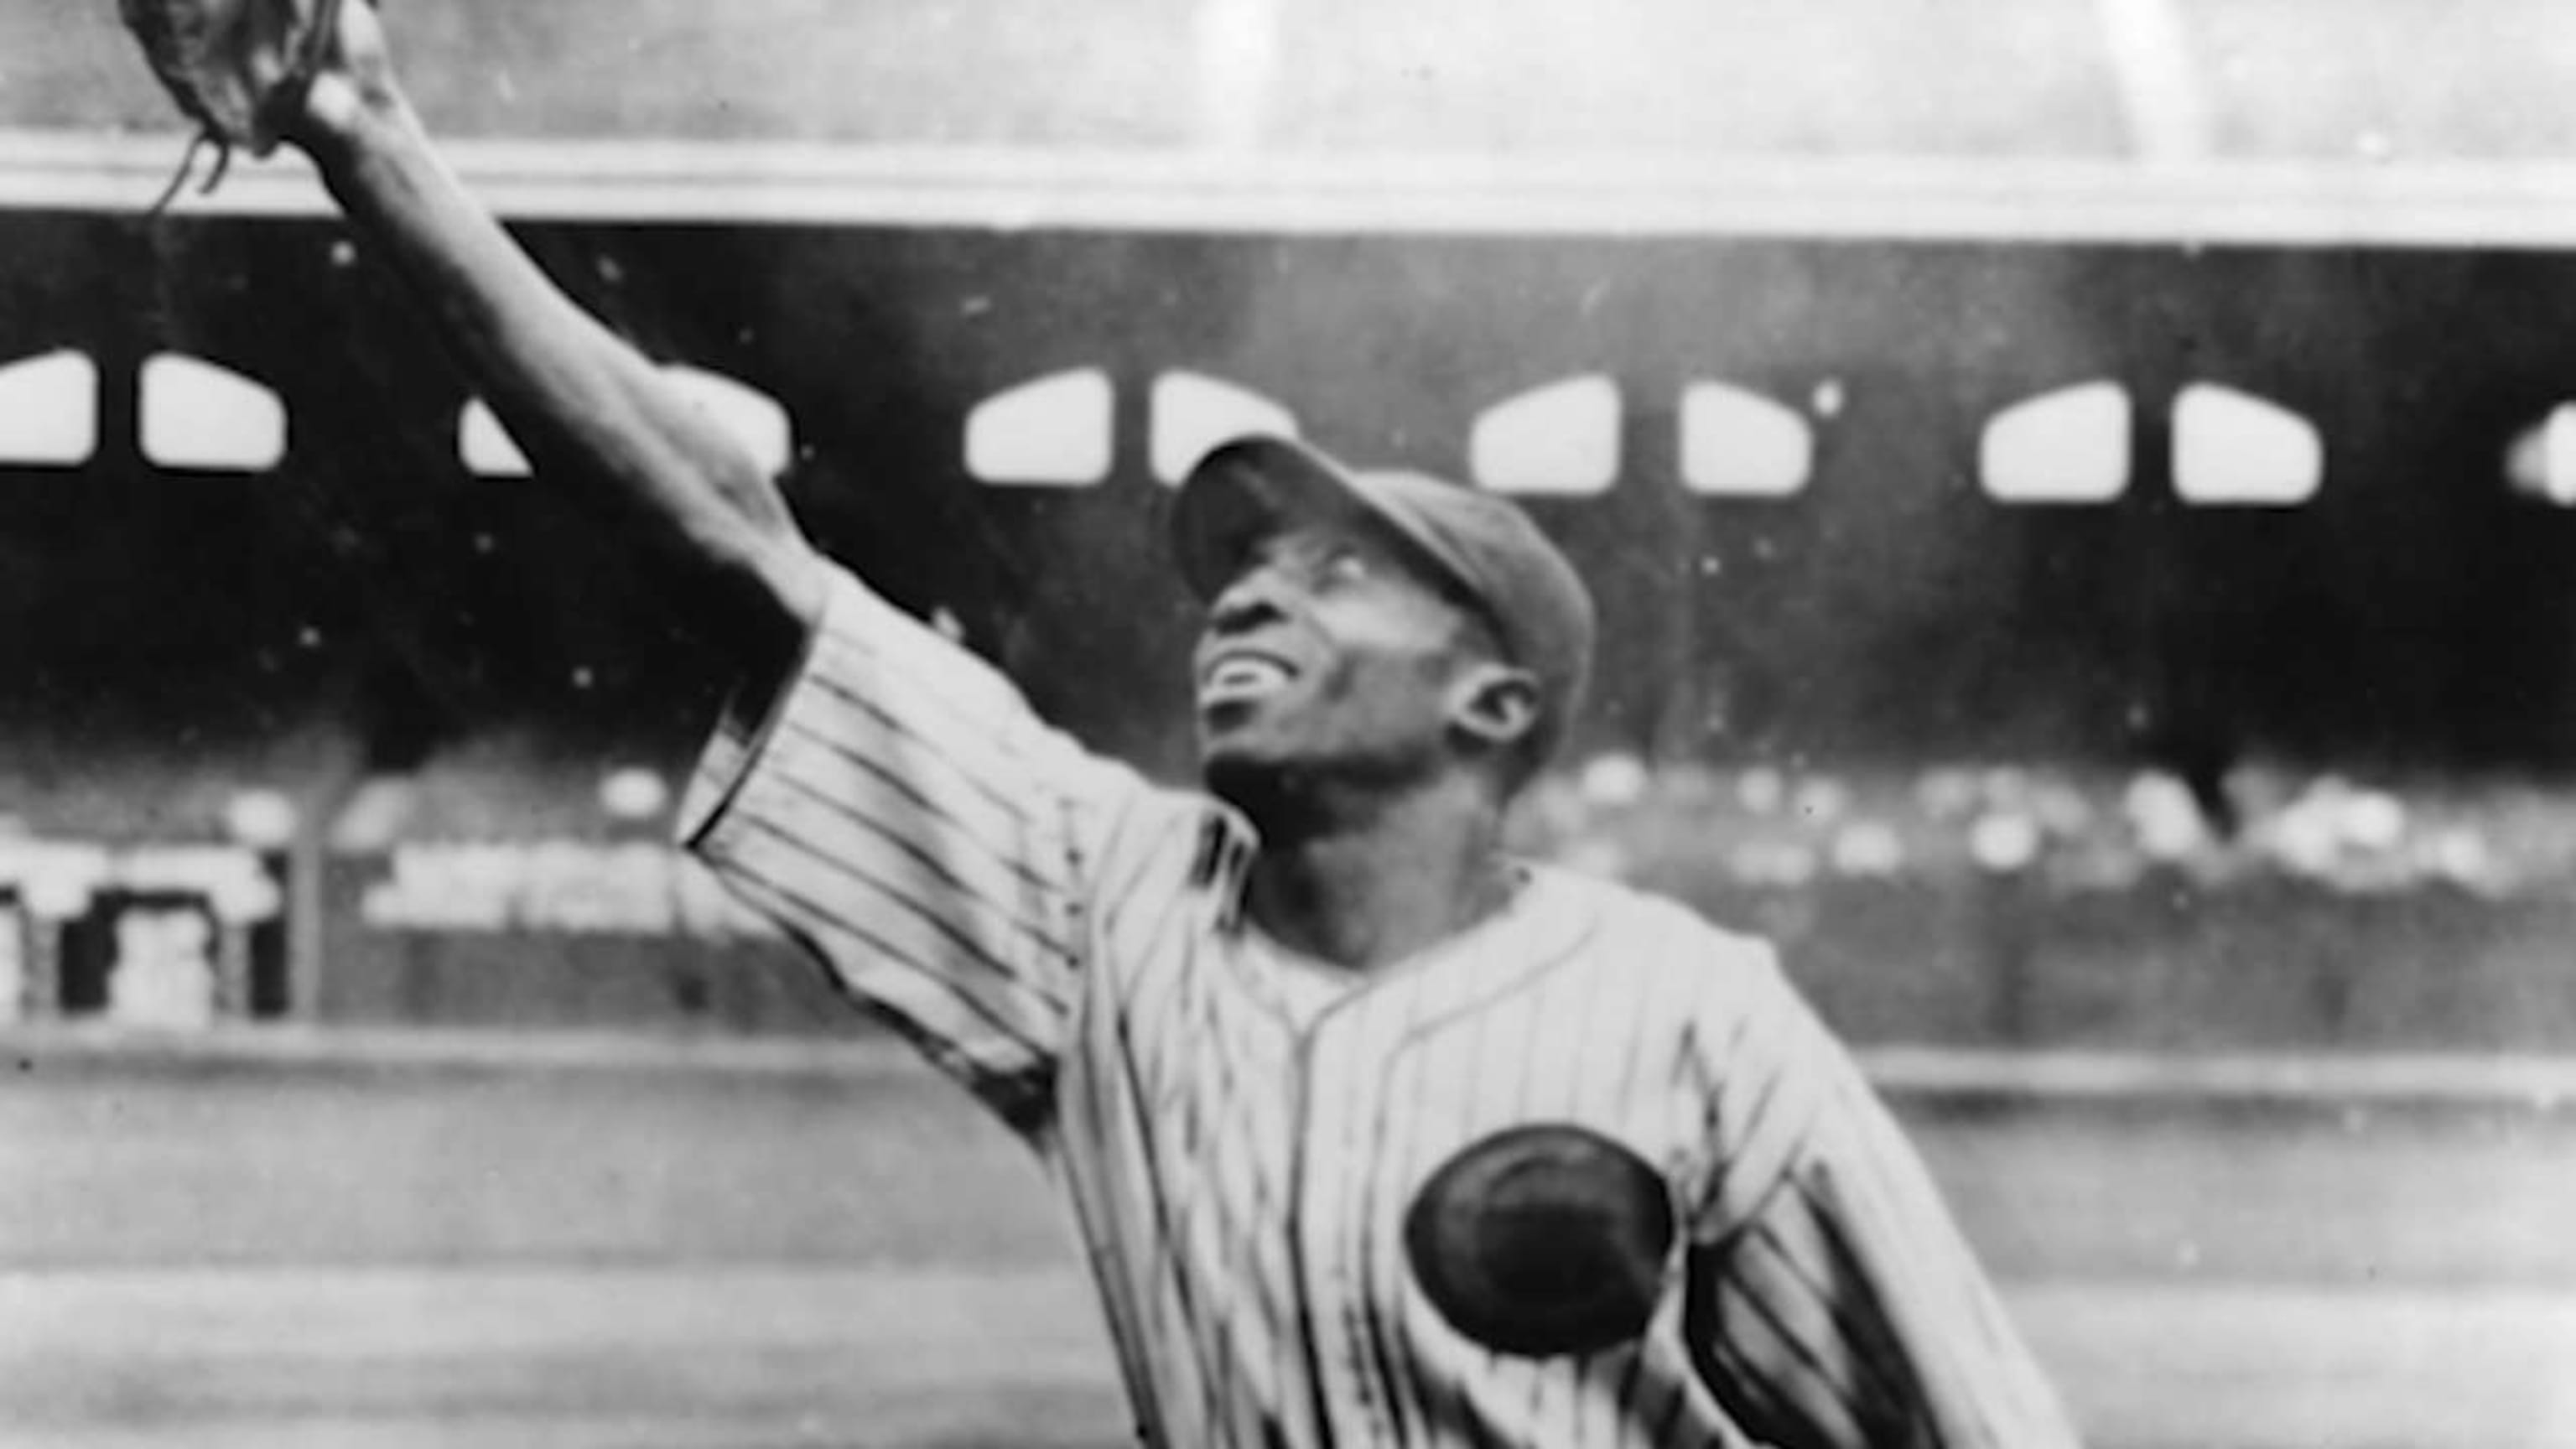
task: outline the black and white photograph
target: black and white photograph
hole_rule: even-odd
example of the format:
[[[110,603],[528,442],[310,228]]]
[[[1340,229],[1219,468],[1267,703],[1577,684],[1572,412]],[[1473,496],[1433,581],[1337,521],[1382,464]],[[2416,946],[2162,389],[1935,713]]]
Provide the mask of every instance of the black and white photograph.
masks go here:
[[[0,0],[0,1449],[2576,1449],[2576,8],[2548,0],[840,0]]]

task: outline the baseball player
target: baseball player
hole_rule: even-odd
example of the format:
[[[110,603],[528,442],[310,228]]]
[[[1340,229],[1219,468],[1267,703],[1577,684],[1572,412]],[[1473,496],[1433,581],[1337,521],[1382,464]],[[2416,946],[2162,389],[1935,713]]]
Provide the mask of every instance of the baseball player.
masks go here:
[[[171,0],[127,0],[164,18],[137,28],[175,92],[223,140],[300,145],[373,247],[406,274],[542,474],[581,488],[651,541],[735,646],[742,677],[684,805],[686,844],[1037,1149],[1068,1196],[1145,1443],[1174,1446],[2069,1445],[2074,1435],[1904,1139],[1761,942],[1721,930],[1670,903],[1505,856],[1505,809],[1565,733],[1582,693],[1596,626],[1585,586],[1543,534],[1506,501],[1414,474],[1360,472],[1289,438],[1242,438],[1214,450],[1175,494],[1168,546],[1207,614],[1192,669],[1205,791],[1163,788],[1046,725],[1001,674],[884,601],[801,539],[769,478],[668,391],[653,367],[560,294],[440,166],[394,81],[378,20],[366,4],[252,4],[236,62],[205,83],[169,47]]]

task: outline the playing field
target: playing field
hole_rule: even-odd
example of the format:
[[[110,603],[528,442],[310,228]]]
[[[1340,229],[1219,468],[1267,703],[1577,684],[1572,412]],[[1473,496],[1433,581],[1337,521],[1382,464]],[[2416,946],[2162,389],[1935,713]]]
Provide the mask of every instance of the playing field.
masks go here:
[[[879,1052],[640,1052],[620,1044],[266,1042],[237,1052],[151,1051],[51,1039],[16,1042],[0,1107],[0,1442],[89,1448],[218,1445],[1111,1445],[1122,1437],[1109,1365],[1036,1168],[934,1080]],[[2318,1100],[2278,1070],[2192,1092],[2059,1060],[2051,1091],[1995,1091],[1991,1063],[1965,1088],[1935,1072],[1900,1073],[1899,1102],[2094,1441],[2109,1446],[2576,1445],[2576,1126],[2552,1105],[2555,1076],[2414,1063],[2391,1083],[2347,1076]]]

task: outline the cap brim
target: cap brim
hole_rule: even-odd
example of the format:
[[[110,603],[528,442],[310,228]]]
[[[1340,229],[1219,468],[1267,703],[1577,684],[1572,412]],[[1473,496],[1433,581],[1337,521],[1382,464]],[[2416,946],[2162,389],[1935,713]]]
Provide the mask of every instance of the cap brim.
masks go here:
[[[1202,600],[1212,599],[1236,577],[1256,544],[1290,526],[1303,522],[1368,520],[1416,551],[1439,577],[1453,586],[1466,583],[1454,562],[1445,558],[1437,540],[1397,500],[1325,452],[1290,437],[1251,434],[1222,443],[1200,459],[1183,480],[1172,508],[1171,541],[1176,564],[1189,589]]]

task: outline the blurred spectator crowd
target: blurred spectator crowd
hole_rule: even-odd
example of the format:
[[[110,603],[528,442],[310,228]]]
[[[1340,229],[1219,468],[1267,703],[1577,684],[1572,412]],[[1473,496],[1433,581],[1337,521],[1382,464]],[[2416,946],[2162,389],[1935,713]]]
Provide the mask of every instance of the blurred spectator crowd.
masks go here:
[[[2527,783],[2430,780],[2395,786],[2274,767],[2241,768],[2226,779],[2227,818],[2216,818],[2180,779],[2162,772],[2016,766],[1889,771],[1650,765],[1614,754],[1550,776],[1535,787],[1518,823],[1524,849],[1606,875],[1696,878],[1754,889],[1794,889],[1827,880],[1951,881],[1976,873],[2022,874],[2051,892],[2123,892],[2176,876],[2201,889],[2286,880],[2362,895],[2445,887],[2492,899],[2576,894],[2576,791]]]

